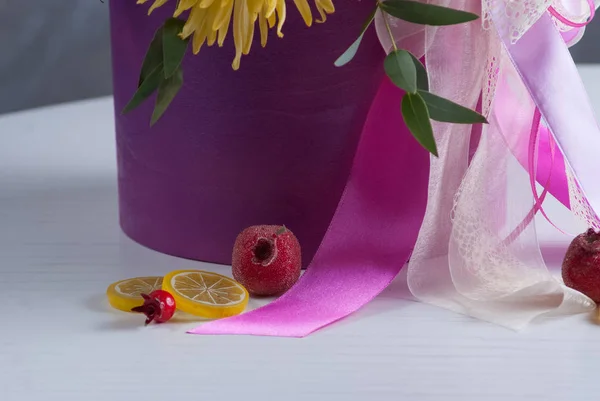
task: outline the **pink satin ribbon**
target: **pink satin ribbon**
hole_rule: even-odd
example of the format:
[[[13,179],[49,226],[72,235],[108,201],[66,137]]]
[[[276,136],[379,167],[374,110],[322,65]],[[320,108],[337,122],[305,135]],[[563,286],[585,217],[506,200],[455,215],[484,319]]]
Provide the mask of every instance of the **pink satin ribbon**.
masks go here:
[[[429,156],[412,137],[404,125],[399,109],[402,92],[385,79],[373,103],[364,128],[347,186],[330,226],[314,259],[299,282],[279,299],[259,309],[235,317],[209,322],[189,332],[195,334],[243,334],[294,337],[303,337],[356,311],[370,301],[388,286],[406,262],[414,245],[425,212],[429,165]]]

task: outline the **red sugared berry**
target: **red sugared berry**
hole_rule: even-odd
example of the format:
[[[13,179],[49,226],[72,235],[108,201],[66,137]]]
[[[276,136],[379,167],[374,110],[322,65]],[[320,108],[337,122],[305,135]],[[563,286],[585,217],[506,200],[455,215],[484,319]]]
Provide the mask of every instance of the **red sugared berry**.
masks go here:
[[[140,306],[133,308],[131,312],[136,312],[145,314],[147,318],[145,322],[146,325],[153,321],[157,323],[162,323],[167,321],[174,315],[176,308],[176,303],[174,298],[169,292],[162,290],[156,290],[148,294],[141,294],[144,300],[144,304]]]
[[[243,285],[251,294],[264,296],[281,294],[293,286],[299,278],[301,270],[301,251],[299,242],[292,232],[281,226],[251,226],[238,235],[234,246],[232,262],[232,272],[235,279]]]
[[[566,285],[588,296],[597,303],[600,303],[600,233],[596,233],[592,228],[586,232],[576,237],[570,245],[566,253],[562,268],[562,276]]]

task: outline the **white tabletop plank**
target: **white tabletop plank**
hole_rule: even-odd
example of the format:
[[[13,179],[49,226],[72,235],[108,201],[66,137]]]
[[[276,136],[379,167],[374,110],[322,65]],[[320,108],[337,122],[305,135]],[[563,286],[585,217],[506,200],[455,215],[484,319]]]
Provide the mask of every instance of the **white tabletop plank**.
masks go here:
[[[229,274],[229,268],[178,259],[145,249],[122,235],[118,226],[112,99],[105,98],[0,116],[0,280],[3,292],[0,317],[0,401],[73,401],[206,399],[211,400],[297,400],[518,401],[523,400],[568,401],[598,400],[600,388],[596,370],[600,355],[600,328],[585,315],[542,321],[519,333],[410,300],[401,278],[359,313],[304,339],[188,335],[184,332],[198,323],[180,317],[173,323],[143,327],[141,317],[111,310],[103,293],[110,282],[133,276],[159,274],[178,268],[202,268]],[[540,233],[549,263],[556,269],[569,239],[540,221]],[[581,67],[593,101],[600,110],[600,68]],[[565,224],[571,224],[570,215],[552,199],[548,206],[553,216]]]

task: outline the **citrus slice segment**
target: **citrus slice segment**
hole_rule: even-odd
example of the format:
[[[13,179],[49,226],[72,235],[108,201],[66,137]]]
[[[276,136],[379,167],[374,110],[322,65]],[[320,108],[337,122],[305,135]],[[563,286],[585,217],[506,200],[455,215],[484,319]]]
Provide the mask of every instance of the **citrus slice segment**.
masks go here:
[[[211,272],[196,270],[179,270],[168,273],[164,278],[162,289],[171,293],[176,301],[178,309],[184,312],[210,319],[214,319],[237,315],[243,312],[247,305],[249,297],[247,290],[239,283],[228,277]]]
[[[112,284],[108,287],[106,292],[109,303],[114,308],[124,311],[130,312],[132,308],[142,305],[144,302],[141,293],[148,294],[162,287],[163,278],[158,276],[151,276],[149,277],[140,277],[127,279],[116,282]]]

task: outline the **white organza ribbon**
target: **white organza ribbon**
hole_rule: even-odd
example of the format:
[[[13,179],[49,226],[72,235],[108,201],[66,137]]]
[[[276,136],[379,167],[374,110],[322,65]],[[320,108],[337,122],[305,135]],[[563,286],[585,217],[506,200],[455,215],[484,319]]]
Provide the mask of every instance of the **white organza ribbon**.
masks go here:
[[[568,288],[549,272],[541,255],[534,222],[525,227],[513,242],[504,241],[530,212],[534,203],[528,173],[511,153],[511,148],[528,140],[522,136],[530,131],[535,107],[515,68],[505,54],[496,32],[501,32],[516,42],[546,11],[553,1],[485,0],[481,3],[470,0],[440,0],[429,3],[470,11],[484,16],[483,24],[475,22],[439,28],[425,27],[390,19],[399,45],[425,57],[432,92],[474,109],[481,97],[481,108],[491,124],[484,126],[473,160],[469,161],[471,139],[471,126],[435,123],[434,128],[440,158],[432,158],[427,212],[408,267],[408,286],[418,300],[519,330],[537,317],[558,314],[580,313],[591,310],[596,306],[589,298]],[[490,7],[503,7],[506,17],[503,25],[490,30]],[[493,105],[499,90],[504,100],[511,99],[520,106],[508,116],[502,108]],[[382,44],[386,50],[392,46],[382,27],[384,16],[378,15],[377,25]]]

